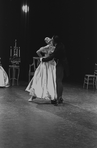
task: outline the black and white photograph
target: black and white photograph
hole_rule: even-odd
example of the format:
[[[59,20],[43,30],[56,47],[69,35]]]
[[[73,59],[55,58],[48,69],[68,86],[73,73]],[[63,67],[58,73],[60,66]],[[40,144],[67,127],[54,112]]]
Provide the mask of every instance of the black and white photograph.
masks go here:
[[[0,148],[97,148],[97,40],[97,4],[96,0],[86,1],[88,0],[0,0]]]

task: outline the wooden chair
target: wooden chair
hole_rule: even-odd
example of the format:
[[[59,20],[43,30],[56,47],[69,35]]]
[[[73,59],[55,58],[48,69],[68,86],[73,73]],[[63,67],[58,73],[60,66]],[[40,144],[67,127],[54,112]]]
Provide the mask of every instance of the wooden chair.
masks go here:
[[[95,62],[94,72],[93,76],[92,74],[85,74],[83,86],[84,89],[86,85],[87,90],[91,84],[92,85],[94,89],[95,87],[97,90],[97,64]]]
[[[33,57],[33,63],[31,64],[29,64],[29,82],[31,78],[32,77],[34,76],[34,73],[40,62],[40,58],[38,57]]]

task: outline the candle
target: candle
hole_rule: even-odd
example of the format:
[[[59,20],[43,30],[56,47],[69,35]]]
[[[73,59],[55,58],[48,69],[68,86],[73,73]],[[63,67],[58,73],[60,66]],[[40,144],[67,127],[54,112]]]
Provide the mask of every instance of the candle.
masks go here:
[[[17,40],[15,38],[15,49],[17,46]]]
[[[12,57],[12,46],[10,46],[10,57]]]
[[[17,46],[16,56],[18,57],[18,48]]]
[[[15,54],[15,45],[14,47],[14,56]]]

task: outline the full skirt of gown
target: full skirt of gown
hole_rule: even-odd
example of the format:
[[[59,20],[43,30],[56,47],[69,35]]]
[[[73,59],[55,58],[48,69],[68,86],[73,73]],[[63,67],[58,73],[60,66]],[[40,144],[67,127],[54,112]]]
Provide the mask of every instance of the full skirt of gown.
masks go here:
[[[57,98],[56,87],[56,63],[53,59],[52,61],[46,62],[40,62],[40,63],[35,72],[33,77],[29,83],[26,89],[26,91],[28,91],[31,96],[36,96],[34,97],[46,99],[53,100]]]
[[[0,87],[9,87],[9,80],[8,76],[6,72],[3,68],[4,67],[0,66]]]

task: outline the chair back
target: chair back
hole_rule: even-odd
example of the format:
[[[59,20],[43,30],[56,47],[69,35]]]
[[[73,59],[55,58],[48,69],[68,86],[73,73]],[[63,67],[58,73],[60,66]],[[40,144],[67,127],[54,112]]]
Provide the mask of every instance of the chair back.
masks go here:
[[[29,82],[31,77],[32,76],[33,76],[35,71],[38,66],[40,62],[40,58],[38,57],[33,57],[33,63],[31,64],[29,64]]]
[[[33,59],[34,71],[35,71],[39,64],[39,59],[41,58],[37,57],[33,57]]]
[[[95,63],[94,72],[95,77],[95,81],[97,81],[97,63]]]
[[[95,63],[94,71],[94,75],[97,76],[97,63]]]

